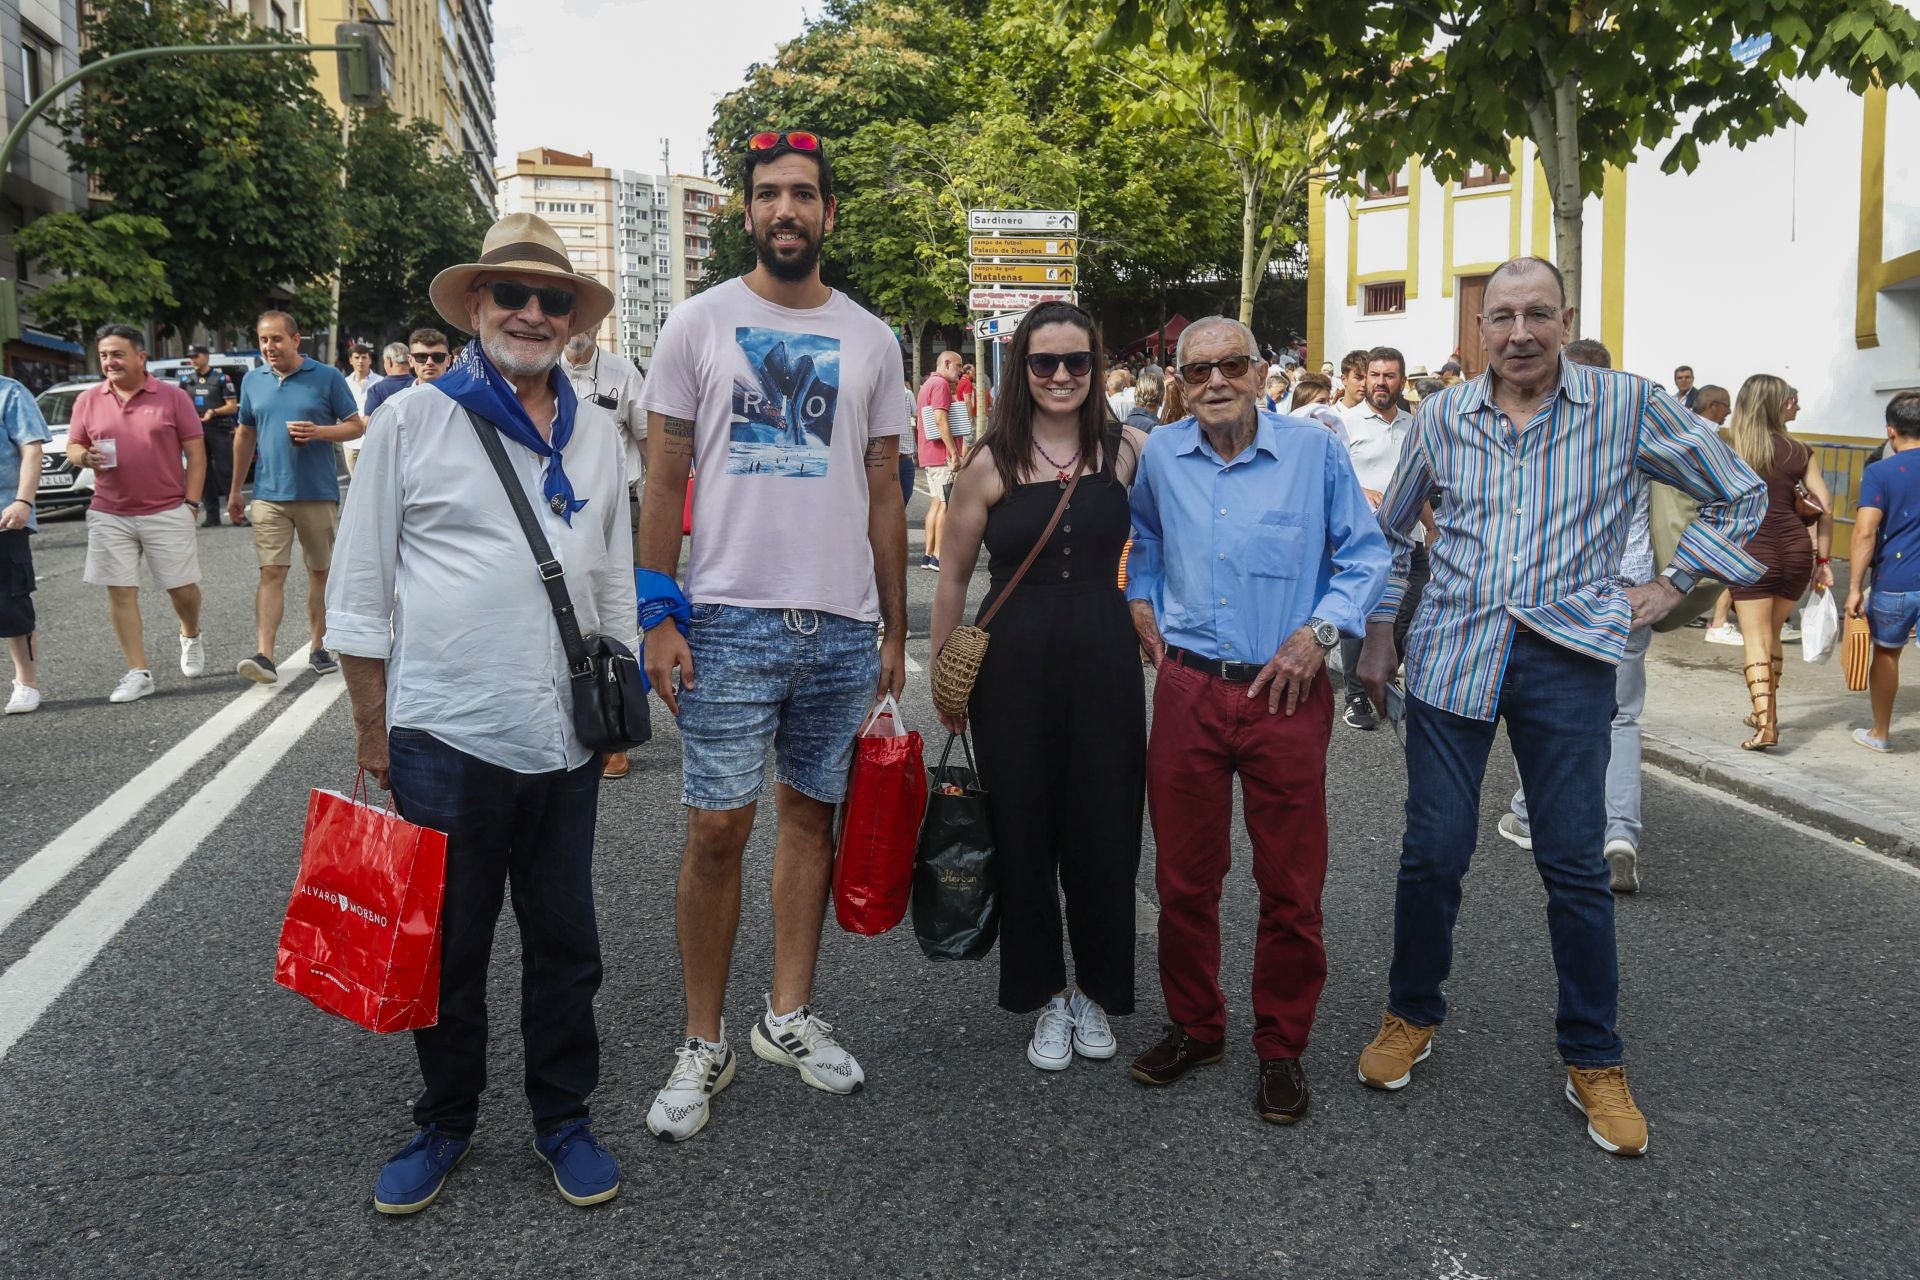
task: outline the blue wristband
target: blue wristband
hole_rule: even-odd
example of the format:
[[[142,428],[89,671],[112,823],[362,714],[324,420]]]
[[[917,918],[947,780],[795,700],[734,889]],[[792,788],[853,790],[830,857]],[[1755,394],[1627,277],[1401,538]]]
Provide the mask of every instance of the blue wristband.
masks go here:
[[[676,580],[669,575],[637,567],[634,572],[638,613],[638,626],[643,634],[670,618],[676,621],[683,633],[690,624],[690,605]]]

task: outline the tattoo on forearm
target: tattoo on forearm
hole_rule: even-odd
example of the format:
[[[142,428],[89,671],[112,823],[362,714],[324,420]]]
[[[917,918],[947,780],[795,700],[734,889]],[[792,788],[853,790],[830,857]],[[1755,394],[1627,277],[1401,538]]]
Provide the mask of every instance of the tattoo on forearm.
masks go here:
[[[691,456],[694,452],[694,423],[687,419],[668,417],[663,421],[663,448],[668,455],[683,456]]]

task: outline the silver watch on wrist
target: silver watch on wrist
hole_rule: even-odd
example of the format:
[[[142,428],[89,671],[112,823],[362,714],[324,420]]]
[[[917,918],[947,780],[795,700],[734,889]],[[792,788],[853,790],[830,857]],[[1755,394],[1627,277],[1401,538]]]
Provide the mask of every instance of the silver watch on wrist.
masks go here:
[[[1306,625],[1311,631],[1316,642],[1324,649],[1330,650],[1338,645],[1340,640],[1340,632],[1334,624],[1318,618],[1310,618]]]

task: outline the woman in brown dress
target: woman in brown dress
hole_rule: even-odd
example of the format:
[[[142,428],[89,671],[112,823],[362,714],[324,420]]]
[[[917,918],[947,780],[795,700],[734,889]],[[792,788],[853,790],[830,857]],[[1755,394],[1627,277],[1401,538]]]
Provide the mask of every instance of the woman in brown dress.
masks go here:
[[[1787,435],[1786,425],[1798,412],[1797,393],[1779,377],[1757,373],[1742,384],[1729,423],[1730,440],[1737,453],[1768,483],[1768,505],[1761,524],[1743,549],[1768,569],[1763,578],[1751,585],[1730,588],[1745,647],[1745,677],[1753,709],[1745,721],[1756,733],[1740,745],[1749,750],[1767,749],[1779,741],[1777,695],[1784,669],[1781,630],[1810,583],[1821,592],[1830,589],[1834,580],[1828,563],[1832,532],[1831,499],[1814,451]],[[1812,520],[1798,513],[1795,488],[1802,483],[1823,511]]]

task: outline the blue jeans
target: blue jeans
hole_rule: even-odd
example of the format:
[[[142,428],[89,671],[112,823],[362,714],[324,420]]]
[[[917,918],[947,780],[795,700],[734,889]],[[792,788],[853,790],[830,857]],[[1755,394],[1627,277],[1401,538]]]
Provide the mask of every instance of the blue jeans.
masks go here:
[[[1615,705],[1615,668],[1519,629],[1511,645],[1498,702],[1529,801],[1534,858],[1548,893],[1547,917],[1559,988],[1557,1019],[1559,1053],[1570,1066],[1613,1066],[1623,1061],[1616,1019],[1619,980],[1610,874],[1602,853],[1606,828],[1606,778]],[[1397,886],[1389,1011],[1424,1027],[1443,1022],[1447,1007],[1441,989],[1451,970],[1453,929],[1461,903],[1461,884],[1477,844],[1482,782],[1496,724],[1460,717],[1409,697],[1406,748],[1408,793],[1403,851]]]
[[[439,1022],[413,1035],[425,1087],[414,1106],[414,1123],[462,1136],[473,1133],[486,1080],[487,1034],[486,980],[495,928],[508,884],[521,935],[521,1024],[525,1063],[525,1089],[538,1135],[588,1115],[587,1099],[598,1082],[599,1046],[592,1004],[603,974],[590,876],[601,765],[597,757],[577,769],[525,775],[481,761],[420,730],[396,727],[389,732],[390,778],[397,809],[407,821],[444,832],[448,836]]]
[[[910,451],[903,451],[898,461],[899,479],[903,497],[903,504],[911,502],[915,486],[916,459]],[[910,442],[904,436],[902,440],[903,446],[910,446]]]
[[[1867,617],[1871,639],[1875,645],[1882,648],[1898,650],[1904,647],[1920,618],[1920,591],[1900,593],[1876,590],[1868,598]]]
[[[755,803],[763,787],[768,747],[775,751],[776,779],[816,801],[836,805],[844,801],[858,728],[875,703],[880,667],[876,623],[808,609],[768,609],[695,602],[687,631],[696,682],[678,693],[683,751],[683,805],[704,810],[731,810]]]

